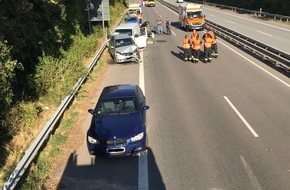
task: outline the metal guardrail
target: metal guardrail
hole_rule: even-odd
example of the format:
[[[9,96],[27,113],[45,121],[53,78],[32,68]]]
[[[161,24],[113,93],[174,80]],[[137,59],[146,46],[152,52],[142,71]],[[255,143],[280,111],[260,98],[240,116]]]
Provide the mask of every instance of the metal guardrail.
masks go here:
[[[275,14],[264,12],[261,10],[258,11],[252,10],[241,8],[236,7],[232,6],[229,6],[218,4],[207,2],[206,0],[204,1],[190,0],[186,0],[189,2],[195,2],[200,4],[204,4],[212,6],[221,8],[226,9],[232,10],[237,12],[246,13],[257,15],[261,17],[272,18],[276,20],[284,21],[289,22],[290,22],[290,16],[281,15],[277,14]]]
[[[88,65],[88,69],[86,73],[83,77],[79,78],[69,95],[64,98],[59,106],[51,118],[34,141],[26,151],[23,157],[5,183],[1,190],[11,190],[15,188],[22,177],[33,161],[35,157],[39,152],[44,144],[51,134],[54,129],[56,124],[67,109],[67,108],[73,101],[75,96],[93,69],[106,47],[106,40],[97,52],[91,63]],[[119,25],[122,21],[125,15],[124,13],[119,19],[116,25]]]
[[[225,38],[224,39],[236,44],[238,46],[249,51],[259,57],[274,64],[278,67],[282,68],[287,71],[290,71],[290,55],[281,51],[271,47],[263,43],[257,41],[244,35],[238,33],[232,30],[226,28],[222,26],[208,20],[205,21],[207,22],[206,27],[208,29],[212,29],[215,33],[221,37]]]
[[[231,42],[233,42],[240,47],[242,47],[247,50],[249,50],[256,55],[260,57],[264,60],[270,61],[271,63],[276,65],[277,67],[281,68],[287,72],[290,72],[290,55],[277,49],[275,49],[261,42],[259,42],[253,39],[238,33],[234,31],[217,24],[206,19],[206,23],[205,25],[207,29],[213,29],[216,34]],[[158,1],[176,12],[178,12],[178,7],[174,5],[163,0],[158,0]]]

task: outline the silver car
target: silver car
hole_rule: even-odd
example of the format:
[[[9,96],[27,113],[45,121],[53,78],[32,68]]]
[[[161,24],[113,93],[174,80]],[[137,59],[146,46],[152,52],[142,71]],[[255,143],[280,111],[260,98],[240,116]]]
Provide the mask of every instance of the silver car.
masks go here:
[[[139,62],[140,58],[140,54],[137,46],[133,39],[128,35],[126,34],[118,34],[116,35],[112,35],[109,40],[107,44],[109,51],[113,58],[115,63],[132,62]]]

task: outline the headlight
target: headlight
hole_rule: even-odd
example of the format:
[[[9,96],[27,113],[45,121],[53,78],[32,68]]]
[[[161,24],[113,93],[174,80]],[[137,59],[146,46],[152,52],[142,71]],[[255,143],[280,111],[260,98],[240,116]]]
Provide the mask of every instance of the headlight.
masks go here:
[[[144,135],[144,132],[143,132],[141,133],[140,133],[137,135],[131,138],[131,141],[134,142],[142,139]]]
[[[100,142],[96,139],[90,136],[88,136],[88,142],[92,144],[100,144]]]

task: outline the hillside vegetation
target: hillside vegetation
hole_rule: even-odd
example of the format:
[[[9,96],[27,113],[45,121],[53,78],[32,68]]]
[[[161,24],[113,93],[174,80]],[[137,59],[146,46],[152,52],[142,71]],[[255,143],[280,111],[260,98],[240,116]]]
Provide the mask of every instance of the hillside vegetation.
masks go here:
[[[11,173],[22,156],[25,150],[28,146],[35,136],[34,128],[39,128],[35,122],[42,114],[44,110],[51,109],[58,106],[63,98],[68,95],[72,87],[86,70],[85,60],[93,54],[102,43],[101,39],[103,36],[102,23],[93,22],[91,34],[88,31],[88,15],[86,9],[88,0],[1,0],[0,13],[0,115],[0,188]],[[119,19],[121,14],[126,6],[125,0],[110,0],[110,21],[105,23],[109,27]]]

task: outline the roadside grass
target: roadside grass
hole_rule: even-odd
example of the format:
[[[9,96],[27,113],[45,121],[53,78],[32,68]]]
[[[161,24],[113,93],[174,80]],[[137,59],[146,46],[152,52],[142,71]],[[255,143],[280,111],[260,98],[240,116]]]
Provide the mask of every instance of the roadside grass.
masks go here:
[[[78,123],[77,121],[79,116],[78,105],[78,101],[85,98],[87,91],[84,86],[79,92],[76,98],[77,100],[75,104],[74,102],[65,114],[62,121],[59,126],[55,131],[53,135],[51,136],[47,145],[39,155],[37,162],[34,163],[30,170],[30,172],[24,184],[22,185],[21,190],[29,190],[27,189],[36,190],[42,190],[46,189],[46,181],[50,173],[52,166],[56,159],[61,157],[66,148],[66,144],[74,128],[80,126],[74,126]],[[107,63],[103,61],[99,61],[92,74],[92,75],[96,75],[104,69]]]
[[[0,165],[0,187],[4,185],[4,183],[15,168],[31,143],[41,130],[44,125],[55,111],[61,100],[70,92],[71,88],[79,77],[82,76],[86,66],[85,60],[88,60],[95,52],[101,44],[99,42],[104,39],[101,28],[94,28],[94,33],[87,37],[80,37],[75,36],[76,41],[75,46],[71,48],[71,52],[64,52],[63,54],[66,61],[62,60],[58,60],[58,63],[73,63],[77,62],[82,63],[77,70],[72,69],[71,72],[66,72],[68,67],[61,68],[66,77],[69,77],[69,81],[64,79],[62,73],[57,74],[60,77],[52,79],[48,74],[52,74],[50,71],[55,60],[56,59],[42,58],[46,61],[51,61],[51,64],[47,64],[45,75],[41,76],[43,81],[38,84],[48,84],[53,86],[48,86],[47,91],[40,92],[43,94],[38,101],[26,102],[21,102],[16,106],[6,115],[8,125],[11,129],[10,133],[13,135],[13,139],[4,148],[7,152],[8,155],[4,163]],[[28,176],[21,188],[27,190],[31,189],[35,190],[40,189],[44,189],[44,185],[54,158],[57,158],[61,153],[62,149],[68,138],[72,129],[74,123],[79,114],[77,111],[73,111],[73,104],[64,116],[59,126],[49,140],[48,144],[35,160],[35,161],[31,166]],[[109,22],[112,26],[120,17],[120,13],[123,13],[126,8],[122,3],[117,2],[114,7],[110,5],[111,19]],[[100,60],[95,68],[93,72],[98,72],[102,70],[106,64],[106,62]],[[85,97],[86,90],[81,88],[76,98],[79,99]],[[74,73],[78,74],[71,77]]]

